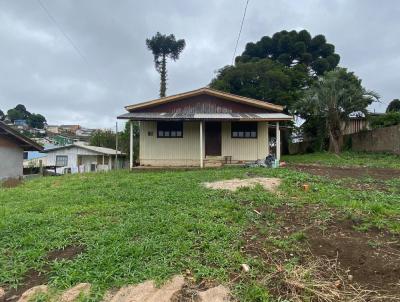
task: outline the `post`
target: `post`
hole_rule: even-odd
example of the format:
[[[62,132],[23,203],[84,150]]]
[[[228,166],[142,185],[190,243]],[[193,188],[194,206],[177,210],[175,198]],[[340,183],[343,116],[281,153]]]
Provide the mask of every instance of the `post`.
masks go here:
[[[281,154],[281,141],[280,132],[279,123],[277,120],[276,125],[276,159],[279,160],[280,160]]]
[[[115,161],[115,169],[119,168],[118,167],[117,165],[118,161],[118,123],[116,120],[116,146]],[[112,168],[112,163],[110,166],[110,171]],[[111,160],[111,156],[110,159],[108,160]]]
[[[130,170],[134,169],[133,168],[133,123],[130,119],[129,123],[130,121]]]
[[[204,165],[203,160],[203,121],[200,121],[200,166],[202,169]]]

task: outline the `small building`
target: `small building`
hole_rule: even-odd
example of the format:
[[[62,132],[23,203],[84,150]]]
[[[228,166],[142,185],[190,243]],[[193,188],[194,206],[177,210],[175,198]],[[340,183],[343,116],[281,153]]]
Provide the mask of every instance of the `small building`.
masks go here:
[[[270,153],[268,127],[274,127],[277,142],[276,155],[280,159],[280,122],[293,120],[291,116],[282,113],[284,108],[281,106],[266,102],[206,88],[196,90],[137,104],[126,106],[127,113],[117,117],[121,119],[126,119],[130,121],[139,121],[140,132],[139,161],[142,166],[203,166],[209,163],[239,163],[263,159]],[[133,168],[132,147],[133,137],[131,133],[131,150],[130,167]]]
[[[126,155],[119,151],[113,149],[88,145],[76,142],[72,144],[53,148],[44,150],[43,153],[47,153],[46,162],[46,166],[54,168],[58,174],[91,172],[102,171],[108,171],[116,168],[123,168],[125,165],[125,161]],[[115,158],[117,154],[117,166]]]
[[[44,148],[37,143],[4,123],[0,120],[0,179],[14,178],[18,178],[23,176],[23,159],[25,151],[42,151]]]

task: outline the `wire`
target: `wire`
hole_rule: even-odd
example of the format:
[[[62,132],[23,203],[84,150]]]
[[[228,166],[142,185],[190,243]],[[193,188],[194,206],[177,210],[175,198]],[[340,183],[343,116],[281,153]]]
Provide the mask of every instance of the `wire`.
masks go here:
[[[48,17],[56,26],[65,38],[70,44],[76,52],[86,64],[90,67],[90,65],[83,53],[77,45],[78,44],[75,44],[71,37],[67,34],[61,26],[52,15],[45,5],[43,3],[41,0],[37,0],[38,3],[44,11]]]
[[[241,22],[240,28],[237,39],[233,55],[232,60],[232,65],[234,65],[234,62],[237,49],[241,34],[243,27],[244,22],[246,14],[249,1],[250,0],[247,0],[246,3],[243,16]]]

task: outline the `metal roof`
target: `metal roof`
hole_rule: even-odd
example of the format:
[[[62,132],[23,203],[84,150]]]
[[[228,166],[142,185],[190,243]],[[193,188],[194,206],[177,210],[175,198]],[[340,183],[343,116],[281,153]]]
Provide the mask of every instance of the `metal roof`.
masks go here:
[[[280,121],[293,120],[293,117],[282,113],[168,113],[146,112],[131,112],[118,116],[118,119],[125,119],[141,121],[150,120],[185,120],[189,121],[191,120],[195,120],[202,121],[200,120],[235,121]]]
[[[116,154],[116,150],[114,149],[102,147],[86,145],[78,143],[74,143],[72,144],[63,146],[47,149],[43,151],[42,152],[46,153],[58,150],[63,149],[74,147],[82,148],[85,149],[96,152],[96,153],[108,155],[114,155]],[[126,155],[120,151],[117,151],[117,154],[120,155]]]

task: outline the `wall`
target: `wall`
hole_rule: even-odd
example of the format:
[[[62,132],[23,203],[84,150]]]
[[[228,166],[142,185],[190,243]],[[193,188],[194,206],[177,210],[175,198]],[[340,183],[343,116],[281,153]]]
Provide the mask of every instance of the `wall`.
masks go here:
[[[349,136],[351,141],[351,147],[353,151],[380,152],[388,152],[398,154],[400,154],[400,124],[395,126],[375,129],[373,130],[356,133]]]
[[[16,144],[10,140],[6,138],[0,137],[0,179],[11,178],[15,178],[19,177],[23,175],[23,150]]]
[[[142,121],[140,124],[140,136],[139,159],[141,165],[166,166],[199,166],[200,148],[200,126],[198,121],[194,122],[183,122],[183,138],[157,138],[157,123],[154,121]],[[222,156],[232,156],[232,161],[251,161],[264,158],[268,155],[268,129],[266,123],[258,123],[258,139],[235,139],[231,138],[230,127],[230,122],[223,122],[221,126],[221,138]],[[205,154],[205,137],[203,131],[203,154]]]

